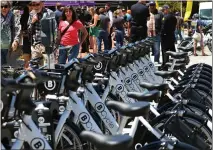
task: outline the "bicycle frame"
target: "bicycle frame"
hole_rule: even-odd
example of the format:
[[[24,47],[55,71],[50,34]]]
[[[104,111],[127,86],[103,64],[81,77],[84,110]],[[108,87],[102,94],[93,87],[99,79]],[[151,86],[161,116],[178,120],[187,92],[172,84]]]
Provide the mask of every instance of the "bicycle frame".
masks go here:
[[[11,149],[21,149],[25,141],[32,147],[30,148],[37,149],[47,149],[51,150],[52,149],[49,144],[44,137],[40,132],[38,128],[35,124],[33,120],[32,121],[32,116],[28,115],[24,115],[18,131],[18,135],[17,139],[13,144]]]

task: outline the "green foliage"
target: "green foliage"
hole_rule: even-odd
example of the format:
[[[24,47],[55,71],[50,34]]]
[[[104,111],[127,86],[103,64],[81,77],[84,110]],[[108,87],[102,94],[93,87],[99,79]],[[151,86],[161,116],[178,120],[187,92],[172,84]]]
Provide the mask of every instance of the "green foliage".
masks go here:
[[[171,12],[178,12],[176,11],[181,12],[181,6],[182,8],[182,14],[186,13],[185,12],[186,6],[186,2],[182,2],[182,3],[181,5],[181,1],[158,1],[159,8],[160,7],[161,7],[166,4],[169,5]]]

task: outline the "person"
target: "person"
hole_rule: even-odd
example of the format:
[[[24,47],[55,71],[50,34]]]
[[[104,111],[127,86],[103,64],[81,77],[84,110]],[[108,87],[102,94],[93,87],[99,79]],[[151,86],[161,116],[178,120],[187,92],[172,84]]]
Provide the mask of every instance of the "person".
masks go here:
[[[82,11],[82,19],[79,18],[83,25],[86,26],[89,24],[92,19],[92,17],[89,11],[87,10],[85,6],[83,6]],[[82,48],[81,52],[84,53],[88,53],[89,51],[89,43],[90,45],[89,40],[89,36],[87,36],[86,39],[82,44]],[[86,28],[87,32],[89,32],[89,28]],[[82,34],[81,36],[83,36]]]
[[[53,12],[52,10],[45,8],[44,9],[44,5],[43,1],[37,0],[32,0],[32,10],[30,13],[28,21],[28,32],[30,33],[31,43],[31,59],[37,59],[35,58],[43,57],[44,59],[39,63],[42,65],[45,63],[47,63],[47,57],[44,45],[42,43],[42,34],[41,19],[47,18],[51,16],[52,16]],[[56,22],[54,18],[53,22],[54,20],[55,24],[55,30],[56,28]],[[55,15],[54,17],[55,18]]]
[[[8,1],[1,1],[1,65],[6,65],[7,63],[7,58],[8,54],[11,49],[14,51],[16,50],[20,42],[21,30],[20,20],[15,18],[14,14],[13,13],[10,9],[11,7],[11,3]]]
[[[178,35],[181,41],[183,39],[182,34],[182,33],[181,29],[184,22],[183,23],[183,18],[181,17],[179,12],[176,12],[175,15],[176,15],[177,23],[175,33],[176,42],[177,44],[178,37]]]
[[[93,46],[93,53],[97,53],[97,44],[96,39],[99,33],[99,30],[100,20],[99,16],[95,11],[94,7],[90,7],[89,11],[92,16],[92,20],[90,21],[92,22],[89,26],[90,30],[89,28],[89,35],[92,36],[93,41],[92,44],[93,42],[92,48]]]
[[[73,58],[77,58],[77,57],[79,53],[79,49],[86,38],[88,34],[87,30],[86,29],[83,25],[80,20],[77,19],[76,13],[73,8],[73,7],[69,6],[71,7],[65,7],[63,13],[62,11],[62,16],[61,20],[59,24],[58,31],[58,39],[62,39],[60,40],[59,53],[58,60],[60,64],[65,64],[68,57],[68,61],[69,61]],[[69,25],[70,25],[69,27],[62,37],[61,38],[61,34],[63,31]],[[78,32],[80,31],[82,32],[82,36],[79,42],[79,37]]]
[[[159,63],[160,63],[160,44],[161,38],[160,40],[161,27],[161,23],[163,16],[161,12],[160,14],[156,8],[156,3],[152,1],[149,4],[150,15],[150,19],[147,23],[148,29],[148,33],[147,33],[149,37],[153,37],[155,39],[154,46],[152,48],[153,53],[154,57],[154,62]]]
[[[139,0],[138,3],[135,4],[131,6],[131,13],[132,17],[131,22],[131,33],[130,40],[131,42],[135,42],[139,40],[145,39],[147,36],[147,19],[148,21],[150,16],[148,7],[146,5],[146,1],[144,0]]]
[[[108,37],[110,33],[110,29],[111,25],[110,26],[110,21],[109,17],[108,17],[104,14],[105,10],[104,8],[100,8],[99,10],[100,16],[99,14],[100,22],[99,30],[98,34],[99,33],[97,37],[98,51],[99,52],[101,52],[101,44],[103,40],[104,44],[104,50],[107,50],[108,49],[109,41]]]
[[[113,27],[115,31],[116,47],[124,46],[123,45],[125,31],[124,30],[124,25],[125,21],[123,15],[122,16],[122,11],[119,9],[118,8],[115,12],[115,18],[113,20]]]
[[[110,32],[108,36],[108,43],[109,41],[108,46],[109,51],[112,47],[112,41],[113,43],[111,35],[112,33],[113,18],[113,14],[110,8],[110,4],[108,2],[105,6],[106,15],[110,20]]]
[[[166,51],[172,51],[176,52],[175,45],[175,32],[177,20],[175,16],[172,13],[171,14],[169,9],[170,9],[168,5],[164,5],[163,8],[164,17],[162,19],[161,36],[161,40],[162,56],[163,60],[162,67],[163,70],[168,70],[168,67],[167,69],[166,64],[169,60],[169,56],[167,54],[166,56]]]
[[[27,22],[29,18],[29,15],[32,10],[32,3],[30,3],[32,2],[28,3],[26,7],[25,7],[22,15],[21,16],[20,22],[21,24],[21,30],[23,38],[23,48],[22,46],[23,52],[23,53],[24,64],[25,62],[24,67],[26,70],[29,66],[29,62],[31,58],[31,41],[29,37],[28,30],[27,31],[28,27]]]
[[[55,18],[55,19],[57,23],[57,27],[59,24],[59,22],[62,15],[62,12],[61,7],[62,7],[61,3],[57,2],[56,5]]]
[[[204,26],[204,24],[200,19],[199,21],[199,16],[198,14],[194,14],[194,18],[195,22],[194,20],[195,23],[194,28],[195,26],[195,31],[192,37],[193,37],[194,43],[194,56],[198,56],[196,52],[197,47],[197,43],[200,42],[200,44],[202,52],[202,56],[206,56],[208,55],[204,53],[204,49],[203,36],[203,32],[202,30]]]

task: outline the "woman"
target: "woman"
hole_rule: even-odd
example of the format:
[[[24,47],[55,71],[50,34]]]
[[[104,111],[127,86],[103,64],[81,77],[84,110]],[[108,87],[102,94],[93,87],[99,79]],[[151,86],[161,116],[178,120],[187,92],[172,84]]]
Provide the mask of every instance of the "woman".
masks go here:
[[[200,42],[200,44],[202,52],[202,56],[207,56],[204,52],[204,47],[203,36],[203,32],[202,30],[204,25],[203,24],[201,20],[199,20],[199,16],[198,14],[194,14],[194,20],[195,18],[194,23],[196,25],[193,25],[193,22],[192,25],[194,26],[195,32],[193,36],[194,42],[194,56],[198,56],[198,54],[196,52],[197,47],[197,43]]]
[[[77,57],[79,53],[79,49],[86,38],[88,34],[85,28],[82,23],[78,20],[77,21],[76,13],[72,7],[65,7],[63,12],[62,13],[61,20],[59,24],[58,33],[58,39],[60,39],[59,54],[58,60],[60,64],[65,64],[68,57],[68,61],[69,61],[73,58],[77,58]],[[63,31],[69,24],[70,26],[67,30],[61,38],[61,34]],[[79,41],[79,37],[78,32],[81,31],[82,33],[82,37]]]
[[[26,70],[29,66],[29,62],[31,58],[31,44],[28,32],[27,31],[28,27],[27,24],[29,16],[29,14],[32,10],[32,7],[30,2],[27,6],[28,7],[25,7],[22,15],[20,20],[21,26],[21,30],[23,38],[23,57],[25,64],[24,63],[24,67]]]
[[[100,20],[99,16],[95,11],[94,7],[90,7],[89,11],[92,17],[92,21],[91,21],[92,23],[88,26],[90,27],[89,34],[92,38],[92,44],[94,45],[90,46],[93,48],[93,53],[97,53],[97,44],[96,39],[98,35],[99,31],[99,28]]]
[[[114,14],[115,14],[115,18],[113,20],[113,26],[115,30],[116,46],[116,47],[123,46],[124,36],[125,32],[124,29],[124,25],[125,21],[123,15],[122,16],[122,12],[119,8],[118,10],[116,10]]]

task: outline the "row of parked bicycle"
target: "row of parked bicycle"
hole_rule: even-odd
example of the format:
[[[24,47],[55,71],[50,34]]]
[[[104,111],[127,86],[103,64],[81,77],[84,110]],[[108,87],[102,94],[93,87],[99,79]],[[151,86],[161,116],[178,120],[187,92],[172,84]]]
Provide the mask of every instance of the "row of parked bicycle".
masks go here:
[[[188,54],[184,52],[166,52],[171,57],[170,62],[166,64],[170,67],[169,71],[158,71],[150,59],[150,49],[154,42],[150,37],[145,40],[129,44],[120,48],[96,54],[89,54],[83,58],[73,59],[64,65],[60,64],[55,64],[55,69],[45,69],[45,66],[39,68],[39,62],[41,58],[30,61],[31,70],[26,71],[21,68],[16,69],[9,67],[2,68],[1,87],[1,98],[3,105],[1,123],[2,127],[1,134],[1,149],[62,149],[87,150],[91,149],[110,150],[134,150],[172,149],[181,150],[206,150],[211,149],[212,141],[212,72],[212,67],[203,63],[193,65],[187,68],[186,67],[189,62]]]

